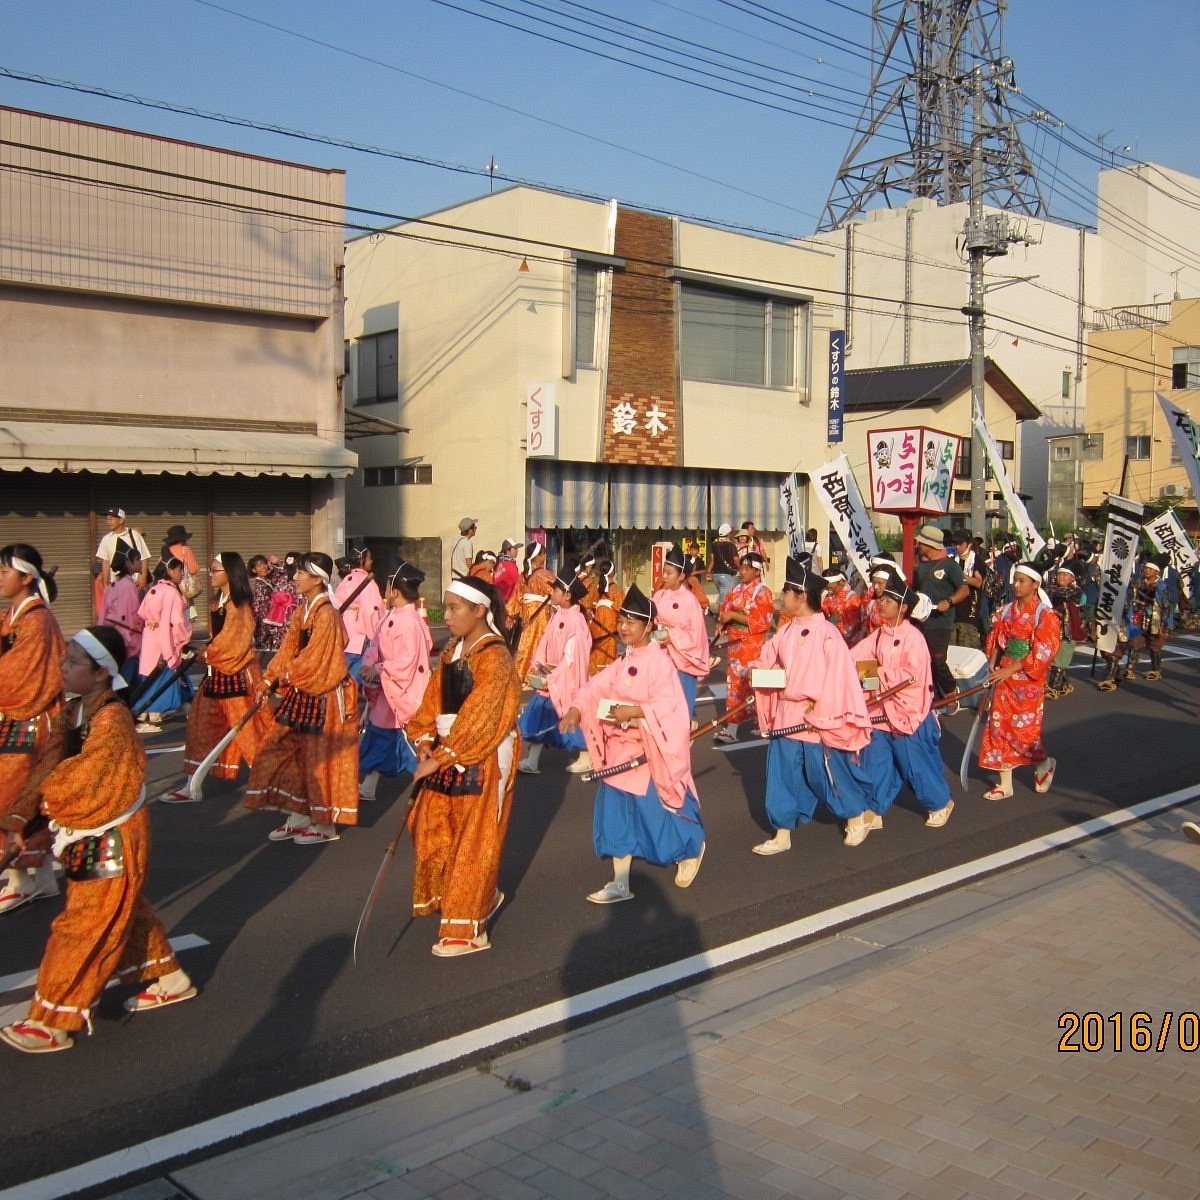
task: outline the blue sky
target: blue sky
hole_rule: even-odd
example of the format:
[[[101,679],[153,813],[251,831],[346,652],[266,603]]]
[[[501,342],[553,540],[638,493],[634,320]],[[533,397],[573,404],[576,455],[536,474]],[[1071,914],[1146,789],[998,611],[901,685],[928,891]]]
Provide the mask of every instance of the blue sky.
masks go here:
[[[866,58],[840,39],[866,47],[870,37],[869,0],[543,0],[535,10],[528,0],[448,0],[449,4],[525,24],[497,4],[549,21],[549,7],[596,21],[596,13],[618,17],[770,67],[820,111],[783,113],[648,74],[508,29],[431,0],[288,0],[228,0],[220,5],[194,0],[61,0],[51,7],[10,3],[0,7],[0,66],[482,169],[493,155],[502,173],[723,222],[794,234],[812,232],[846,147],[868,71]],[[1192,117],[1191,81],[1200,19],[1195,1],[1011,0],[1005,42],[1024,94],[1069,122],[1071,139],[1107,134],[1106,143],[1179,170],[1200,175],[1200,125]],[[347,170],[349,203],[396,214],[419,215],[487,191],[487,179],[316,144],[0,77],[0,103]],[[1092,190],[1097,166],[1030,125],[1027,140],[1042,164],[1053,216],[1086,218],[1079,186]],[[802,31],[772,13],[808,23]]]

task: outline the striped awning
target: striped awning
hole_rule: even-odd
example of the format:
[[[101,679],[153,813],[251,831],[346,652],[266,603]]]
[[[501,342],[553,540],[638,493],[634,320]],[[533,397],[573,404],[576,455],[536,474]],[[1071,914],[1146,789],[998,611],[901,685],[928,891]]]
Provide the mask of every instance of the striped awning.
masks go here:
[[[555,460],[527,460],[526,522],[530,528],[565,529],[602,529],[608,527],[609,501],[608,466],[604,464],[567,462]]]
[[[685,530],[706,528],[708,520],[707,503],[707,473],[701,471],[614,465],[611,469],[611,527],[628,530]]]
[[[760,531],[777,532],[784,528],[783,512],[780,503],[780,486],[785,476],[771,472],[732,472],[711,472],[709,476],[711,520],[714,528],[727,521],[736,528],[749,519]],[[803,525],[806,518],[802,515],[800,519]]]

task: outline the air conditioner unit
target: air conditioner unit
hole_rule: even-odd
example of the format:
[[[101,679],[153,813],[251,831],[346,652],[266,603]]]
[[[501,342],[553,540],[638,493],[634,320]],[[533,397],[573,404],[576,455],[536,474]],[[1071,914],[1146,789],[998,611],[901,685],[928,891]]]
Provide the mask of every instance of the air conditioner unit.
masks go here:
[[[1163,497],[1176,497],[1184,494],[1186,489],[1177,484],[1166,484],[1161,487],[1160,494]]]

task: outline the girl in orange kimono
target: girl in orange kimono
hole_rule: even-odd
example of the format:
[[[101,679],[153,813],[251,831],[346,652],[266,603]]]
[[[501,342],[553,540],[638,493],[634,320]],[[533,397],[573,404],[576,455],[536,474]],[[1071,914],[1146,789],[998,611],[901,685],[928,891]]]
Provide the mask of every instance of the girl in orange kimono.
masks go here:
[[[440,911],[439,939],[431,949],[439,958],[466,955],[490,948],[487,924],[505,898],[498,888],[500,859],[509,821],[520,741],[515,729],[520,702],[520,683],[504,639],[504,607],[494,586],[473,579],[452,581],[445,595],[445,620],[451,635],[408,730],[419,759],[414,776],[422,785],[409,814],[414,852],[413,911],[417,917]]]
[[[249,709],[261,687],[263,672],[254,649],[255,620],[248,571],[240,555],[232,551],[215,555],[209,571],[214,600],[210,615],[211,639],[203,655],[206,674],[189,711],[184,762],[184,770],[190,777],[208,754]],[[242,762],[253,765],[259,746],[271,729],[271,717],[264,706],[250,719],[211,767],[211,774],[218,779],[235,780]],[[184,803],[193,801],[187,786],[181,786],[163,793],[159,799],[166,803]]]
[[[590,595],[580,604],[588,606],[592,643],[589,659],[589,674],[593,675],[613,662],[618,655],[619,645],[616,630],[619,610],[624,599],[624,590],[613,582],[615,568],[611,560],[599,559],[594,566],[595,575],[585,580],[594,591],[594,597]]]
[[[198,992],[176,960],[161,922],[143,894],[149,858],[150,824],[145,802],[145,754],[128,707],[117,692],[126,686],[119,672],[126,652],[118,630],[97,625],[75,635],[61,660],[64,687],[76,696],[56,718],[48,745],[12,810],[2,822],[4,840],[22,844],[25,827],[39,812],[50,819],[55,854],[62,861],[68,881],[65,909],[54,921],[38,973],[35,993],[26,1019],[0,1029],[0,1040],[26,1053],[50,1053],[73,1046],[72,1033],[86,1026],[91,1030],[93,1009],[113,975],[130,982],[156,981],[124,1002],[131,1013],[192,999]]]
[[[260,746],[252,767],[244,804],[251,809],[265,808],[288,812],[287,820],[268,834],[269,841],[293,840],[300,845],[325,844],[339,839],[335,824],[357,825],[358,781],[357,690],[348,670],[345,654],[346,636],[341,616],[332,603],[329,584],[334,564],[329,556],[318,552],[302,555],[293,580],[303,602],[293,616],[281,648],[267,667],[258,694],[280,686],[285,696],[275,715],[275,723]]]
[[[1001,609],[988,636],[989,680],[994,686],[989,710],[980,745],[979,763],[982,768],[999,771],[998,783],[984,794],[986,800],[1003,800],[1013,795],[1012,772],[1016,766],[1033,764],[1035,790],[1043,794],[1051,788],[1057,760],[1047,756],[1041,736],[1046,682],[1061,641],[1061,624],[1050,605],[1042,602],[1039,592],[1042,576],[1030,563],[1020,563],[1013,569],[1012,584],[1015,599]]]
[[[734,709],[750,697],[749,673],[753,662],[759,657],[775,616],[773,594],[761,580],[765,563],[763,557],[752,550],[740,556],[739,565],[739,582],[723,601],[717,620],[718,630],[724,630],[728,641],[726,713]],[[737,741],[737,726],[723,725],[714,736],[715,743],[729,743]]]
[[[26,544],[13,544],[0,549],[0,595],[8,599],[11,606],[0,620],[0,818],[8,812],[26,782],[37,755],[43,751],[49,737],[51,720],[61,707],[63,638],[49,605],[57,594],[53,579],[44,573],[40,552]],[[37,899],[57,895],[59,891],[49,856],[31,852],[0,879],[0,914],[18,908]]]
[[[519,616],[523,622],[519,641],[514,656],[518,678],[524,680],[532,669],[533,656],[551,616],[551,606],[549,600],[556,576],[545,567],[545,547],[536,541],[526,544],[523,580],[511,607],[514,616]]]

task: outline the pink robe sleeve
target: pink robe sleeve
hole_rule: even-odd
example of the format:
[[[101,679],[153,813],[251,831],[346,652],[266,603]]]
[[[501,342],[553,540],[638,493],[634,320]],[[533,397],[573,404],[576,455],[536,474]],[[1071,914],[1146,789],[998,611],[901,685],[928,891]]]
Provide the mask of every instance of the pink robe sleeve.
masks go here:
[[[710,657],[708,635],[703,612],[694,594],[685,586],[673,591],[662,589],[655,593],[654,599],[658,614],[659,624],[669,631],[669,638],[665,645],[672,662],[677,670],[703,678],[708,674]]]
[[[399,728],[406,726],[419,707],[430,678],[429,665],[432,643],[428,629],[413,606],[409,605],[400,611],[399,628],[395,630],[387,648],[387,654],[380,666],[380,679],[383,693]],[[374,652],[374,641],[369,653]]]
[[[561,618],[566,622],[566,629],[562,630],[561,657],[548,678],[546,690],[557,712],[560,716],[568,710],[575,695],[587,683],[591,643],[586,617],[578,606],[574,605],[551,618],[551,627]]]

